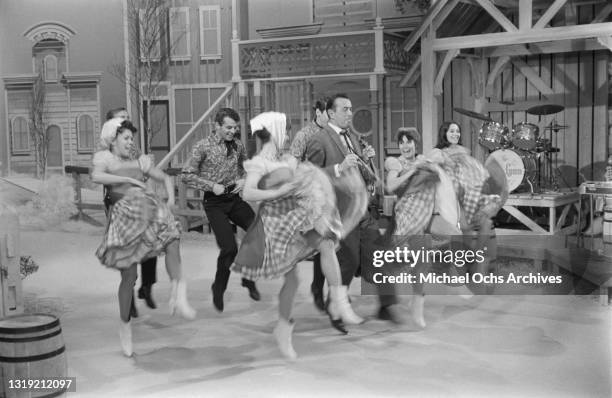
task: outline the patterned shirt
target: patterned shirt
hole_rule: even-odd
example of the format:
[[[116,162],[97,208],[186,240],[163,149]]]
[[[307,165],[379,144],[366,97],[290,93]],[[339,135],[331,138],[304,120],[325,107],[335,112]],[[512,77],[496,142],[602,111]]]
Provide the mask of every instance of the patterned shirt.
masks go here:
[[[308,143],[315,134],[322,129],[316,122],[313,121],[296,133],[291,145],[289,153],[301,161],[306,161],[306,151]]]
[[[190,187],[204,191],[212,191],[213,184],[220,184],[227,187],[235,183],[237,180],[245,177],[245,172],[243,167],[243,163],[246,158],[246,151],[244,146],[240,140],[234,138],[237,148],[228,156],[226,146],[223,139],[213,133],[206,138],[200,141],[194,146],[190,157],[185,163],[182,170],[183,175],[182,180]]]

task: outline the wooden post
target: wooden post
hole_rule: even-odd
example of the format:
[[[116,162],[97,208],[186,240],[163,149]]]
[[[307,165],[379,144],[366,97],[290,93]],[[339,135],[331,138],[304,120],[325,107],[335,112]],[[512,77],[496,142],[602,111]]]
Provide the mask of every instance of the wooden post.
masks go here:
[[[422,135],[423,153],[426,153],[433,149],[435,143],[438,120],[438,101],[434,94],[434,83],[436,67],[436,63],[435,54],[432,47],[432,42],[435,37],[435,32],[431,25],[426,30],[421,40],[421,89],[422,105],[421,109],[422,123]]]
[[[0,205],[0,318],[8,316],[23,313],[22,286],[20,272],[20,248],[19,225],[18,216],[11,210],[4,206]]]

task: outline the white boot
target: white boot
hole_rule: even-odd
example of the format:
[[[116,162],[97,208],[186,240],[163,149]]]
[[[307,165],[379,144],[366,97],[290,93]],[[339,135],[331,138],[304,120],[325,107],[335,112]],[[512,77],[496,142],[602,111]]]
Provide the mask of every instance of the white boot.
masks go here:
[[[186,284],[184,280],[172,280],[172,288],[170,302],[169,301],[170,312],[173,316],[176,313],[189,320],[195,320],[196,312],[189,304],[187,300],[186,289]]]
[[[273,334],[277,342],[279,348],[282,354],[288,359],[293,361],[297,358],[297,354],[293,348],[292,343],[292,334],[294,326],[295,325],[293,321],[287,321],[282,318],[280,318],[277,325],[274,329]]]
[[[330,286],[330,297],[329,310],[332,315],[338,313],[345,324],[357,325],[363,323],[364,319],[357,315],[353,310],[348,300],[348,287],[344,285],[340,285],[338,286]]]
[[[120,319],[119,334],[122,350],[125,356],[130,357],[132,356],[133,352],[132,338],[131,321],[125,322]]]
[[[412,315],[414,322],[421,328],[426,328],[426,323],[424,319],[424,299],[425,299],[424,295],[419,294],[414,296],[412,302]]]

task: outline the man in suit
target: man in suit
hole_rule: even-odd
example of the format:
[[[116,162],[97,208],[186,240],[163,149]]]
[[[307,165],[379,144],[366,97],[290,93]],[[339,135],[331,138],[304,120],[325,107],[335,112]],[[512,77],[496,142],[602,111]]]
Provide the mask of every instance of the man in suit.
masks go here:
[[[333,178],[340,178],[345,171],[352,167],[358,167],[361,158],[369,158],[375,156],[375,150],[369,145],[362,152],[356,137],[350,132],[349,128],[352,117],[352,103],[346,94],[338,94],[328,100],[325,108],[329,118],[327,125],[310,140],[307,150],[307,159],[314,164],[322,168]],[[340,249],[337,254],[342,276],[342,283],[347,289],[361,262],[362,255],[361,250],[363,246],[368,246],[367,241],[373,238],[371,231],[376,230],[372,225],[374,221],[369,213],[366,213],[360,224],[340,242]],[[400,317],[396,309],[397,299],[394,294],[379,294],[381,307],[378,316],[382,319],[395,321],[399,323]],[[336,190],[338,206],[341,212],[350,198],[347,193]],[[356,314],[351,320],[344,323],[360,323],[364,320]],[[312,288],[323,290],[322,281],[320,281],[320,286]]]

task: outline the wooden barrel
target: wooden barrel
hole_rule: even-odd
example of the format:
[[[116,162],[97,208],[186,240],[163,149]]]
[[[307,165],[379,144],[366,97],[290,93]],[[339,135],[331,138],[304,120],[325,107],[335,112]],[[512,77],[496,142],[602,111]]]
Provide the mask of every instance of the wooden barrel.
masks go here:
[[[28,392],[9,389],[8,380],[35,380],[66,377],[67,371],[67,364],[64,343],[59,319],[54,316],[45,314],[26,314],[7,317],[0,320],[0,367],[1,371],[0,386],[0,394],[9,397],[53,397],[61,395],[64,391],[60,388],[37,392]]]

